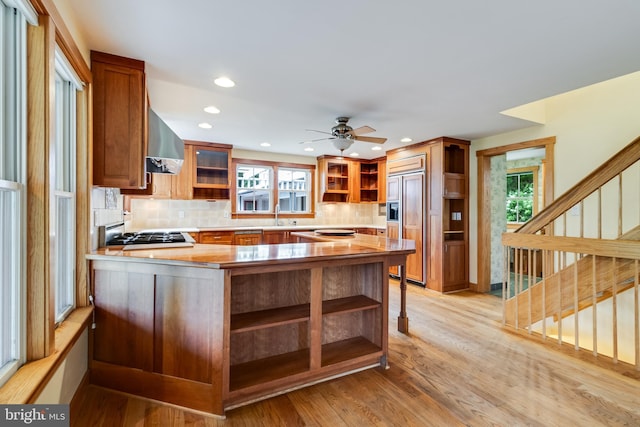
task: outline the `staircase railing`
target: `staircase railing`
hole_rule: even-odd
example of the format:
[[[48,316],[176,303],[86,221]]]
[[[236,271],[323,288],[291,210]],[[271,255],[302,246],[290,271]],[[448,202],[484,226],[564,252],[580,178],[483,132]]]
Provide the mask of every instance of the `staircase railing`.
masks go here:
[[[503,234],[505,269],[503,288],[503,321],[505,325],[547,338],[555,338],[560,342],[573,343],[576,349],[582,348],[592,350],[594,354],[611,357],[614,362],[621,361],[632,364],[640,371],[640,271],[640,136],[553,202],[515,232]]]

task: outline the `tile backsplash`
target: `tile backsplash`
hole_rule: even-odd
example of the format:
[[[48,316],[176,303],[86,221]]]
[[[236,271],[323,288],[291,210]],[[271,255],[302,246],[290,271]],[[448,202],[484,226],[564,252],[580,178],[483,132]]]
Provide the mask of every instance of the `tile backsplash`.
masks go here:
[[[93,227],[123,221],[123,199],[120,195],[118,189],[108,188],[96,187],[91,190],[92,225]]]
[[[91,191],[91,226],[90,230],[91,236],[91,248],[94,249],[98,247],[98,226],[124,221],[123,208],[123,199],[118,189],[110,188],[94,187]]]
[[[125,215],[127,230],[136,230],[154,228],[180,228],[193,227],[197,228],[241,226],[269,226],[274,224],[274,218],[256,219],[231,219],[231,201],[222,200],[214,202],[203,200],[137,199],[133,198],[131,202],[131,212]],[[285,225],[295,220],[298,225],[339,225],[343,224],[358,225],[384,226],[386,222],[385,216],[380,214],[379,204],[318,203],[316,207],[316,218],[285,218],[281,220]]]

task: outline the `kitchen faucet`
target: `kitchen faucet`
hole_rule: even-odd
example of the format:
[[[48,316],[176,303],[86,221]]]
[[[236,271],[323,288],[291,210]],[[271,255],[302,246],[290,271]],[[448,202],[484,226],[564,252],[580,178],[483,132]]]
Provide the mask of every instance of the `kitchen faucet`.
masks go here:
[[[275,225],[277,226],[279,225],[279,221],[278,219],[280,208],[279,203],[277,203],[274,210],[275,212]]]

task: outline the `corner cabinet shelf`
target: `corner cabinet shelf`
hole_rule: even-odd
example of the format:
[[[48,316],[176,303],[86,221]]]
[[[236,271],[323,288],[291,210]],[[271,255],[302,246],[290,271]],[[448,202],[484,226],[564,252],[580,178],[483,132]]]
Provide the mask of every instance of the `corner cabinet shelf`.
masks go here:
[[[318,157],[318,168],[320,176],[319,195],[318,199],[323,202],[346,202],[350,201],[350,176],[351,170],[348,160],[324,156]]]
[[[385,202],[386,186],[385,181],[386,177],[385,168],[386,162],[385,158],[370,160],[351,160],[329,156],[321,156],[317,158],[320,181],[318,199],[323,202],[346,202],[381,203]]]
[[[361,367],[363,363],[382,363],[387,314],[384,310],[386,290],[382,262],[368,262],[364,264],[317,267],[285,272],[275,272],[233,276],[231,280],[229,399],[230,406],[274,388],[286,389],[300,382],[326,377],[331,372],[342,372]]]

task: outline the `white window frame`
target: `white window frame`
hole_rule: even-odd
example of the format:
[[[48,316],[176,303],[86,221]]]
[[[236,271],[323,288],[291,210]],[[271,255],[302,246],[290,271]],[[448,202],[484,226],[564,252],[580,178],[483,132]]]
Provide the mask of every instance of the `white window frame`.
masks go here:
[[[286,214],[307,214],[311,213],[311,196],[312,188],[311,171],[312,170],[292,167],[278,167],[276,178],[278,190],[278,198],[279,212]],[[298,195],[303,195],[306,199],[306,210],[287,209],[289,210],[283,208],[280,202],[281,198],[281,194],[287,194],[293,195],[294,199]],[[280,181],[279,174],[283,171],[288,171],[292,172],[303,173],[305,177],[304,183],[300,185],[301,183]]]
[[[247,163],[238,163],[235,170],[236,194],[236,212],[243,214],[269,214],[274,212],[274,168],[271,166]],[[266,210],[259,210],[255,209],[255,202],[253,210],[247,210],[241,209],[242,193],[249,191],[255,192],[257,191],[266,193],[269,199]],[[251,177],[238,177],[240,168],[250,168],[267,170],[269,176],[262,179],[258,179]]]
[[[33,24],[33,19],[26,19],[21,6],[14,4],[7,4],[6,0],[0,0],[0,18],[3,22],[0,38],[0,136],[4,143],[0,150],[0,218],[0,232],[3,236],[3,240],[0,244],[0,326],[0,386],[4,384],[25,361],[26,349],[26,245],[26,176],[26,73],[27,20]]]
[[[55,241],[55,250],[52,255],[53,259],[52,277],[55,293],[55,323],[60,324],[76,306],[76,273],[75,269],[76,239],[75,213],[76,209],[76,117],[77,113],[76,104],[76,91],[83,89],[80,81],[60,49],[56,45],[55,56],[55,130],[55,184],[54,199],[52,207],[55,211],[54,229]]]
[[[507,204],[511,201],[532,201],[532,217],[536,215],[538,210],[538,176],[539,168],[536,166],[527,166],[527,167],[508,169],[507,172],[507,178],[511,176],[518,176],[518,181],[521,176],[531,174],[533,183],[533,196],[514,196],[505,198]],[[515,229],[529,220],[524,221],[507,221],[507,227],[511,229]],[[506,214],[506,206],[505,208],[505,216]]]

